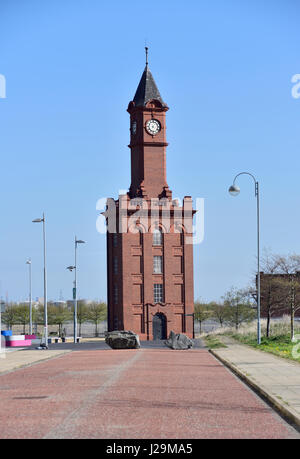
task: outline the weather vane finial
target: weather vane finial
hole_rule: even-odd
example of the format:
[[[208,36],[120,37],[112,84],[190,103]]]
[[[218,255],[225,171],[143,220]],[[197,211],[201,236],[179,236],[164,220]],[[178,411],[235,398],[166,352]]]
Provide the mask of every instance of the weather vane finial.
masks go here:
[[[146,60],[146,66],[148,66],[148,48],[149,47],[145,46]]]

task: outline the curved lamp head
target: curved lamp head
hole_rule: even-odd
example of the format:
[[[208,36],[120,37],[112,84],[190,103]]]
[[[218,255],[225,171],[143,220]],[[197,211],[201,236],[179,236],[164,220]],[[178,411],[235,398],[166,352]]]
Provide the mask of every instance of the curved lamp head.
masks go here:
[[[228,191],[229,191],[229,193],[233,196],[237,196],[240,192],[240,188],[236,185],[231,185]]]

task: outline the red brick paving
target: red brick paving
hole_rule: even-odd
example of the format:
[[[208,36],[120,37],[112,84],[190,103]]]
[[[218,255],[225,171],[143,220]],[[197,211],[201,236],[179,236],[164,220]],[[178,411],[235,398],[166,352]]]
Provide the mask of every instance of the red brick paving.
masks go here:
[[[86,438],[131,439],[153,438],[160,439],[225,438],[300,438],[299,434],[286,423],[270,408],[205,350],[176,351],[161,349],[141,349],[137,350],[92,350],[75,352],[0,376],[0,438]],[[29,399],[22,397],[37,397]]]

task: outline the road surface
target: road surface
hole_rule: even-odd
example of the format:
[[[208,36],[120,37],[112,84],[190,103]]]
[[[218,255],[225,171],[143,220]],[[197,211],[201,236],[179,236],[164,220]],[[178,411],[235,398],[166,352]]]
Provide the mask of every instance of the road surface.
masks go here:
[[[197,348],[186,351],[175,351],[157,346],[134,350],[119,350],[87,348],[4,374],[0,376],[0,438],[87,438],[120,439],[182,439],[205,438],[300,438],[299,434],[205,349]]]

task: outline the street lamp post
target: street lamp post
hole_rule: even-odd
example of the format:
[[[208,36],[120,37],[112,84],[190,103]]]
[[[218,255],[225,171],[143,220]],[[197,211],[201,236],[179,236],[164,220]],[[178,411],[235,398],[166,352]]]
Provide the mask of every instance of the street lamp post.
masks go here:
[[[44,217],[33,220],[34,223],[38,223],[42,222],[43,224],[43,242],[44,262],[44,322],[45,342],[45,346],[48,347],[48,329],[47,308],[47,288],[46,267],[46,241],[45,220],[45,216],[43,212],[43,216]]]
[[[75,235],[75,262],[74,266],[70,266],[66,268],[71,271],[75,270],[74,271],[75,274],[74,283],[73,297],[74,301],[74,343],[77,343],[77,245],[85,243],[86,242],[82,240],[78,240]]]
[[[255,187],[255,195],[257,203],[257,300],[257,343],[261,345],[261,333],[260,312],[261,306],[260,283],[260,226],[259,203],[259,183],[251,173],[247,172],[241,172],[235,176],[233,183],[229,188],[229,192],[232,196],[236,196],[240,193],[240,189],[235,183],[237,177],[241,175],[247,175],[251,176],[254,181]]]
[[[29,267],[29,334],[32,335],[32,277],[31,268],[32,264],[31,259],[28,259],[26,263]]]

